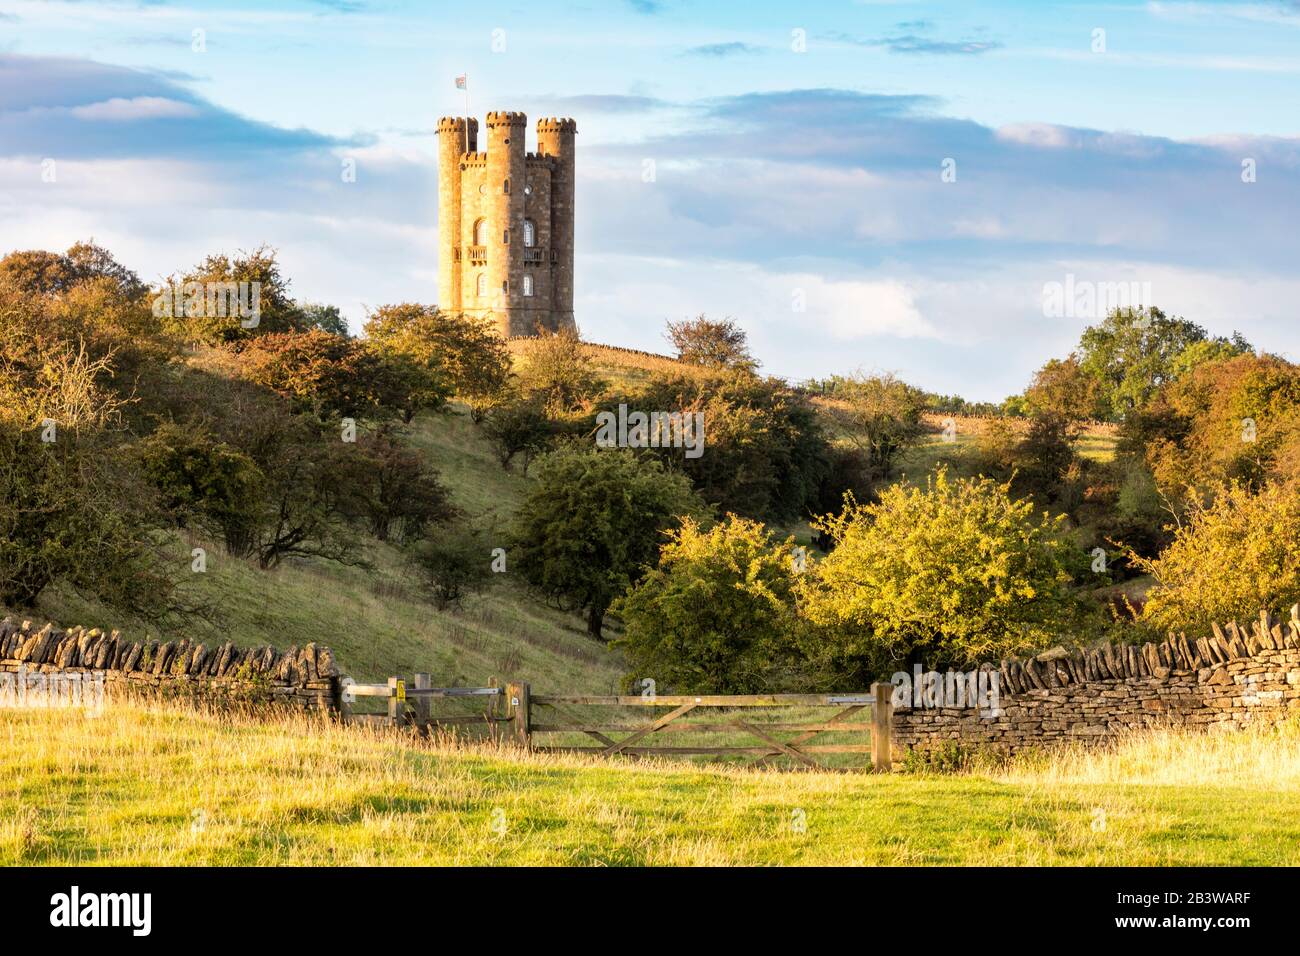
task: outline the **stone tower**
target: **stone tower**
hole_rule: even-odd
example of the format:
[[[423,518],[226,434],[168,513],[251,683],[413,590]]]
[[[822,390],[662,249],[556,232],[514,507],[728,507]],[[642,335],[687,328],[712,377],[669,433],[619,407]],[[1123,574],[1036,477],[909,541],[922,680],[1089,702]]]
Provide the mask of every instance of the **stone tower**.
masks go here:
[[[576,125],[573,119],[546,118],[537,122],[537,153],[525,152],[526,116],[519,112],[491,112],[486,117],[487,152],[478,151],[478,120],[449,116],[439,121],[439,303],[442,310],[492,319],[503,337],[534,334],[539,326],[548,332],[574,328],[574,154]]]

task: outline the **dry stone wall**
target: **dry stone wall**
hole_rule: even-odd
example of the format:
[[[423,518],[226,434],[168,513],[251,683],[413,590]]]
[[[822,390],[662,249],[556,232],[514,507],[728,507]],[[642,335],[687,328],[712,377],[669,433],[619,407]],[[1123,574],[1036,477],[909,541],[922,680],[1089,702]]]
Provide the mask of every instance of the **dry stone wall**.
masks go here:
[[[1072,650],[1058,647],[1028,659],[1009,659],[983,668],[997,670],[1000,690],[999,714],[972,707],[935,708],[895,706],[894,749],[935,750],[956,745],[1013,753],[1054,744],[1103,740],[1148,727],[1231,729],[1300,712],[1300,606],[1285,623],[1264,612],[1247,629],[1232,621],[1197,639],[1172,633],[1166,641],[1139,645],[1104,645]]]
[[[202,702],[228,702],[288,709],[333,711],[338,707],[340,677],[331,649],[311,643],[280,652],[268,646],[240,649],[229,643],[211,646],[186,640],[132,642],[113,632],[74,627],[64,631],[49,623],[41,627],[6,617],[0,623],[0,674],[103,676],[104,693],[109,697],[138,696],[163,699],[188,698]]]

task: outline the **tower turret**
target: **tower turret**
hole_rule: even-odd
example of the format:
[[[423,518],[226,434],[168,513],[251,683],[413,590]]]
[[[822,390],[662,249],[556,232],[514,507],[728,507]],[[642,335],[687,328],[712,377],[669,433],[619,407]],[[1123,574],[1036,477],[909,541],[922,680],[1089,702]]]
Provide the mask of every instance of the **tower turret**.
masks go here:
[[[553,319],[557,327],[574,327],[574,190],[576,122],[570,118],[545,118],[537,122],[538,152],[555,158],[551,176],[551,280]]]
[[[439,139],[439,279],[439,303],[446,311],[457,311],[463,308],[462,295],[462,270],[459,256],[462,210],[462,154],[477,149],[478,120],[472,118],[444,117],[438,123],[437,132]]]

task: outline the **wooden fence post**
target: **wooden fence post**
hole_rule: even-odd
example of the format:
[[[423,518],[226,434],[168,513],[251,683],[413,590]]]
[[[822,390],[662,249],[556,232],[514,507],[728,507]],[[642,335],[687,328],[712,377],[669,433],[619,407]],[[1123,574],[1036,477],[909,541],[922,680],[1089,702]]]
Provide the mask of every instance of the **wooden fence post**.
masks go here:
[[[511,714],[514,740],[517,746],[527,751],[531,751],[530,688],[528,683],[510,683],[505,687]]]
[[[404,716],[405,694],[405,682],[397,677],[390,677],[388,683],[389,690],[388,707],[388,714],[390,725],[395,726],[400,724]]]
[[[874,702],[873,706],[872,755],[873,768],[875,772],[887,772],[891,770],[892,756],[892,721],[893,711],[892,698],[894,687],[893,683],[874,683],[872,687]]]
[[[416,720],[422,726],[430,721],[431,713],[431,700],[428,696],[416,695],[413,700]],[[431,674],[422,672],[414,674],[414,689],[428,689],[432,687]]]

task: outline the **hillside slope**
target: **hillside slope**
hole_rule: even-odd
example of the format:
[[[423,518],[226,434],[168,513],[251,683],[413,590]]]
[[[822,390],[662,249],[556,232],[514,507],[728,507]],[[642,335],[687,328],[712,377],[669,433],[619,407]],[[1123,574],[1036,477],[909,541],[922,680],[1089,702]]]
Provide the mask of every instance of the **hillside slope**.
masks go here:
[[[526,679],[549,692],[609,692],[621,673],[621,654],[588,639],[581,619],[545,606],[507,574],[497,575],[488,591],[465,599],[463,610],[440,611],[427,601],[397,548],[371,541],[369,555],[375,569],[365,570],[321,560],[293,560],[266,572],[251,560],[228,557],[217,543],[177,538],[175,559],[188,567],[191,547],[202,546],[208,550],[207,571],[199,585],[200,593],[215,604],[222,618],[220,628],[199,621],[185,629],[192,640],[231,640],[242,646],[268,643],[281,648],[313,640],[333,647],[344,671],[362,681],[427,670],[438,682],[482,684],[490,677]],[[441,473],[456,505],[486,525],[493,515],[504,522],[520,500],[527,481],[515,471],[505,472],[467,416],[454,411],[419,416],[412,426],[409,439]],[[157,632],[148,625],[56,587],[43,595],[36,614],[62,623],[117,628],[135,638]]]

